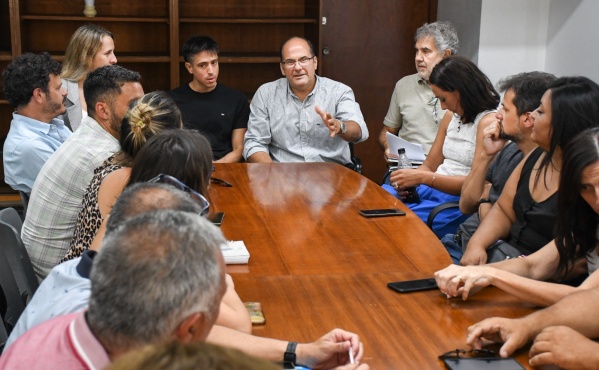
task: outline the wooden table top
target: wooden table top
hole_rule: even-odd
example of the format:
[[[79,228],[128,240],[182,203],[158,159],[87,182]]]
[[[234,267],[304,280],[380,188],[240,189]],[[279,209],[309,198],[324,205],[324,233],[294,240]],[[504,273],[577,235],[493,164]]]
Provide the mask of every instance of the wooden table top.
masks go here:
[[[393,281],[432,277],[434,272],[450,264],[451,260],[440,242],[422,221],[399,201],[373,182],[342,166],[324,163],[294,164],[217,164],[214,176],[233,184],[229,189],[212,183],[209,194],[215,211],[226,212],[221,229],[228,240],[243,240],[251,256],[248,265],[227,266],[242,301],[261,301],[267,324],[253,327],[255,335],[305,342],[313,341],[335,327],[358,333],[365,346],[364,361],[374,369],[438,369],[443,367],[437,356],[452,349],[465,348],[466,327],[490,316],[517,317],[533,312],[531,307],[494,288],[487,288],[466,302],[456,299],[447,300],[438,290],[401,294],[388,289],[386,283]],[[406,211],[407,216],[366,219],[358,214],[359,209],[398,208]],[[527,367],[527,352],[523,350],[517,353],[518,361]]]

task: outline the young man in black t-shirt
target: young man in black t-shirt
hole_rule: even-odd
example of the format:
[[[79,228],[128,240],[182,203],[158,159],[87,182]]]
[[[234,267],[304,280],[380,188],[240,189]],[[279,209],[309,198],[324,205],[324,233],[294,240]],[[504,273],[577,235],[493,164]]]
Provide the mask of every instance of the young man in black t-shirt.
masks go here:
[[[240,92],[217,83],[219,71],[218,55],[219,51],[217,43],[211,38],[207,36],[193,36],[184,44],[182,52],[187,70],[194,77],[190,83],[174,89],[169,93],[176,103],[181,111],[185,128],[198,130],[208,138],[212,146],[214,161],[226,163],[240,162],[242,158],[243,143],[250,111],[248,100],[244,94]]]

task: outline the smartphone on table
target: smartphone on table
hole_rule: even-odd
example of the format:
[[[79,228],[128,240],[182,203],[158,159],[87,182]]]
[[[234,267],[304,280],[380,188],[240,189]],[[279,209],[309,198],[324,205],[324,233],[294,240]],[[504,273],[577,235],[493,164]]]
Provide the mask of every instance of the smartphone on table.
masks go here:
[[[360,210],[359,212],[362,216],[367,218],[378,217],[400,216],[404,216],[407,214],[403,211],[398,209],[374,209]]]
[[[421,279],[391,282],[386,285],[391,289],[398,292],[403,293],[437,289],[438,287],[434,278],[427,278],[425,279]]]

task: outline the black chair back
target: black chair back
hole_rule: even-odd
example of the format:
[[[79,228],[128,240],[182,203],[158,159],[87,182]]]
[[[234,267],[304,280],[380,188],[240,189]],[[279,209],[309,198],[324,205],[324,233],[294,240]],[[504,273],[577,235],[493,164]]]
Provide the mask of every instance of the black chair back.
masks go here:
[[[6,312],[2,315],[3,326],[7,335],[12,331],[25,307],[25,304],[19,292],[16,281],[11,270],[10,264],[4,253],[0,253],[0,285],[6,304]]]
[[[39,282],[36,276],[28,254],[20,238],[20,231],[22,223],[17,211],[12,208],[7,208],[0,211],[0,248],[9,264],[16,283],[24,304],[28,303],[39,285]]]
[[[29,199],[30,195],[22,191],[19,191],[23,207],[23,219],[24,217],[25,219],[28,206]]]

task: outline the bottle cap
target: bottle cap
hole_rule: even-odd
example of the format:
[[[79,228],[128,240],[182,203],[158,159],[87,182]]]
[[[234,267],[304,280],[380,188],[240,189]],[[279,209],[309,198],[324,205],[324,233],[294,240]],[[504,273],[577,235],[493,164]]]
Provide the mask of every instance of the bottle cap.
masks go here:
[[[400,155],[405,153],[405,148],[399,148],[398,150],[398,154]]]

